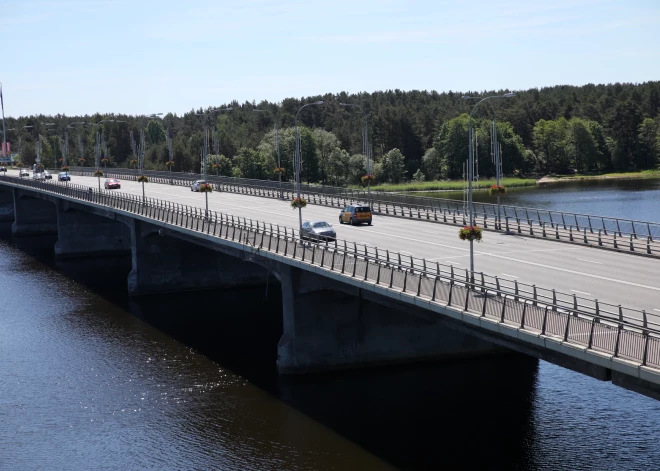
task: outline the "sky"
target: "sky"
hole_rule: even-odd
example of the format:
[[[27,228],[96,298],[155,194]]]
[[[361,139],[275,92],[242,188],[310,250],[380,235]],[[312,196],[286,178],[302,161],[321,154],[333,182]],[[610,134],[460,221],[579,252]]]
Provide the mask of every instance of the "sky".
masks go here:
[[[566,84],[660,81],[660,1],[656,0],[380,0],[130,0],[0,0],[0,31],[3,51],[0,71],[6,116],[112,113],[144,114],[173,112],[179,114],[195,109],[237,102],[300,98],[344,91],[354,93],[393,89],[451,91],[519,90]]]

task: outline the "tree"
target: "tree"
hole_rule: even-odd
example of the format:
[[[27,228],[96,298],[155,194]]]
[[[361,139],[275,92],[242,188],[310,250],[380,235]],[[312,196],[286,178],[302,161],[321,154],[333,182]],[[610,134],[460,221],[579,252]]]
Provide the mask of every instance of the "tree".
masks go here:
[[[150,120],[147,125],[145,135],[147,142],[151,145],[157,145],[165,142],[165,132],[163,127],[160,121]]]
[[[400,150],[395,148],[388,152],[384,157],[382,163],[383,178],[388,182],[393,183],[399,183],[406,177],[405,158],[403,155]]]
[[[244,178],[261,179],[267,179],[272,178],[273,170],[276,164],[272,157],[256,150],[243,147],[237,153],[233,160],[234,168],[232,175],[236,175],[234,170],[238,169],[239,176]]]
[[[425,176],[421,169],[418,169],[413,176],[413,181],[420,182],[426,181],[425,180]]]
[[[318,161],[320,166],[321,180],[325,186],[326,178],[326,170],[328,166],[328,161],[331,154],[334,150],[340,146],[339,139],[332,133],[319,128],[312,130],[312,135],[316,146]]]
[[[592,135],[587,121],[579,118],[572,118],[568,123],[567,152],[570,157],[572,165],[579,171],[587,172],[596,169],[600,160],[600,152]]]
[[[231,176],[232,174],[232,160],[223,155],[209,155],[207,158],[208,164],[212,170],[216,175]]]
[[[347,151],[346,151],[337,147],[328,155],[328,162],[327,171],[328,183],[335,186],[342,185],[349,181],[349,174],[350,156]]]
[[[645,118],[640,125],[638,134],[639,150],[639,161],[646,169],[654,168],[658,165],[660,157],[660,133],[658,124],[652,118]]]
[[[425,175],[428,176],[429,180],[436,180],[440,179],[442,175],[442,171],[440,155],[433,146],[427,150],[422,159],[422,165],[421,169],[423,170]]]

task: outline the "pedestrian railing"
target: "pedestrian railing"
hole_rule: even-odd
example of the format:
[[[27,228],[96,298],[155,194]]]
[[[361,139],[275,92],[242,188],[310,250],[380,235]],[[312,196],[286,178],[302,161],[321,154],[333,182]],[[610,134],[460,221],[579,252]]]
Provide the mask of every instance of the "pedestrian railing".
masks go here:
[[[475,223],[488,230],[492,230],[613,250],[660,257],[660,224],[656,223],[542,210],[512,206],[501,205],[499,219],[497,215],[497,205],[482,203],[474,203]],[[460,202],[454,200],[406,196],[372,192],[371,207],[376,214],[463,226],[469,224],[469,218]],[[297,188],[291,183],[282,183],[282,190],[277,181],[241,179],[211,175],[206,177],[218,190],[254,196],[290,199],[297,195]],[[302,185],[302,196],[312,204],[341,208],[353,204],[366,203],[367,195],[364,191],[333,187],[318,187],[311,185]],[[193,181],[201,178],[200,174],[188,174],[176,172],[152,172],[147,172],[151,182],[187,186]],[[136,170],[113,169],[106,172],[109,177],[135,180],[137,176]],[[75,174],[92,176],[93,169],[79,167],[71,169]]]
[[[161,223],[240,243],[256,251],[272,253],[283,261],[291,259],[386,289],[452,308],[473,316],[485,318],[502,325],[555,339],[593,351],[602,353],[640,365],[660,369],[660,327],[655,316],[649,316],[646,312],[586,299],[548,289],[478,273],[472,273],[437,263],[342,240],[326,241],[301,239],[298,231],[282,226],[166,201],[107,191],[95,191],[80,185],[61,185],[54,182],[30,181],[7,176],[0,182],[74,199],[143,216]]]

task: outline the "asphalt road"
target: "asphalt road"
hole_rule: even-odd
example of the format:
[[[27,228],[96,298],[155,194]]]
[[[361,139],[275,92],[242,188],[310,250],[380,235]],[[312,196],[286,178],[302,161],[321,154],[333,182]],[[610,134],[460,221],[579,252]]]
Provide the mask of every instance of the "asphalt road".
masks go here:
[[[528,284],[551,289],[584,298],[646,311],[660,317],[660,260],[569,244],[484,231],[484,241],[475,244],[475,271]],[[303,211],[303,220],[325,220],[333,225],[339,238],[417,257],[462,269],[469,268],[469,243],[458,239],[458,228],[454,226],[374,215],[372,226],[358,226],[340,225],[338,221],[339,209],[308,205]],[[298,228],[298,212],[291,209],[287,201],[213,191],[209,196],[209,209],[293,228]],[[146,196],[205,208],[205,194],[191,191],[186,187],[146,183]],[[122,181],[121,192],[142,195],[142,186],[137,182]],[[98,188],[97,178],[72,176],[72,183]],[[10,175],[18,172],[8,171]]]

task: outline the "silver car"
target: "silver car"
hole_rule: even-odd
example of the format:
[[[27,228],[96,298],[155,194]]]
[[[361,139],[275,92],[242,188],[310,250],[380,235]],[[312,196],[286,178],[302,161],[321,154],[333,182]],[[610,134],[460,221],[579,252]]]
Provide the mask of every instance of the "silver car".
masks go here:
[[[32,176],[32,179],[35,180],[44,180],[44,174],[40,172],[34,172]]]
[[[301,239],[318,240],[327,240],[332,241],[336,240],[336,232],[330,224],[324,221],[308,221],[302,224],[301,235]]]

